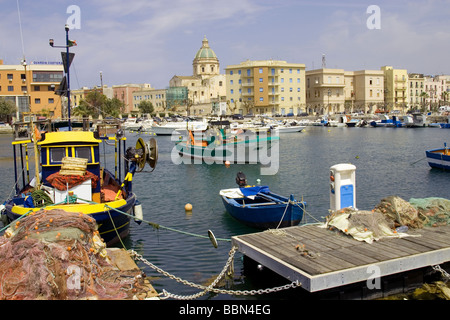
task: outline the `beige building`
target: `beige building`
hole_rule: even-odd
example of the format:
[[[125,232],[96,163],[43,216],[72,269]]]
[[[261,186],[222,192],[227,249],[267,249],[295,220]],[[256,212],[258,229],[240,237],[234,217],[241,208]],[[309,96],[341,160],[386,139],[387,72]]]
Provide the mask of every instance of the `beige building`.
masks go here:
[[[55,94],[55,90],[57,90],[64,75],[63,65],[59,63],[34,63],[18,65],[7,65],[3,64],[3,60],[0,60],[0,97],[13,102],[17,107],[17,118],[20,119],[23,115],[31,112],[32,114],[44,116],[52,118],[60,118],[62,113],[62,99],[66,104],[64,97]]]
[[[165,113],[166,103],[166,95],[167,89],[159,89],[147,88],[149,89],[144,89],[133,92],[133,110],[139,110],[138,107],[141,101],[150,101],[154,108],[154,113]]]
[[[241,114],[266,114],[270,115],[281,114],[281,115],[290,113],[297,114],[305,112],[306,105],[305,84],[305,65],[297,63],[288,63],[285,61],[265,60],[261,61],[249,61],[249,60],[236,65],[227,66],[226,71],[227,102],[229,110],[228,114],[240,113]]]
[[[383,91],[384,81],[383,72],[378,70],[346,71],[342,69],[335,69],[324,68],[320,69],[306,71],[306,90],[307,112],[311,114],[329,114],[358,112],[371,113],[373,112],[384,103],[384,96]]]
[[[408,87],[409,93],[409,98],[408,105],[410,109],[415,110],[419,110],[425,106],[426,102],[425,96],[424,79],[424,75],[417,73],[410,73],[408,75],[409,89]]]
[[[408,97],[409,94],[408,89],[408,74],[406,69],[395,69],[391,66],[384,66],[380,68],[384,73],[384,87],[386,110],[390,111],[395,110],[399,110],[406,113],[408,105],[410,101]]]
[[[170,80],[169,85],[172,88],[179,88],[183,87],[187,88],[187,97],[181,98],[177,101],[173,101],[169,104],[174,106],[175,111],[181,113],[189,108],[189,114],[199,116],[211,114],[213,103],[218,101],[225,100],[226,92],[225,75],[220,73],[220,67],[219,60],[214,52],[210,47],[206,36],[202,42],[202,46],[197,52],[193,60],[193,76],[180,76],[176,75]]]

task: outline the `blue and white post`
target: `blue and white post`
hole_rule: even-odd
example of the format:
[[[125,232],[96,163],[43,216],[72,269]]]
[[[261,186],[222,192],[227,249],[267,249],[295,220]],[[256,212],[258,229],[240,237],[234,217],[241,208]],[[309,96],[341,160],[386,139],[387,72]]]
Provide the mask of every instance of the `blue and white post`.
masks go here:
[[[355,179],[355,175],[356,167],[351,164],[338,164],[330,167],[330,209],[334,211],[349,207],[356,209]]]

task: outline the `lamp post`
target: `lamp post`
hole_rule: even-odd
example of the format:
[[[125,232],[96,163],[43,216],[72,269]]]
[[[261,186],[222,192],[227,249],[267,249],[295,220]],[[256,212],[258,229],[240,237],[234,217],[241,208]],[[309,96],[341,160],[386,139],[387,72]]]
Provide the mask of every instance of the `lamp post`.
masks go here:
[[[64,46],[56,46],[54,45],[54,41],[53,39],[49,39],[49,44],[51,47],[58,48],[65,48],[66,50],[66,58],[65,56],[66,62],[65,60],[67,87],[67,97],[68,105],[67,103],[68,119],[68,130],[70,131],[72,130],[71,123],[71,119],[70,92],[70,61],[69,48],[73,45],[69,40],[69,28],[68,24],[65,25],[66,37],[66,45]]]

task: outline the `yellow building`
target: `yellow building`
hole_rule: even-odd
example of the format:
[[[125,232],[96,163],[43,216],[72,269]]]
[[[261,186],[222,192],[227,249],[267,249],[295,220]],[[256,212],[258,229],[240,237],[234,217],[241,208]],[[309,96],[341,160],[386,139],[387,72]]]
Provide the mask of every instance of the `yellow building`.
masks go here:
[[[58,63],[52,64],[45,63],[41,64],[5,65],[0,59],[0,96],[10,101],[14,102],[17,107],[18,111],[16,115],[19,120],[23,115],[31,112],[32,114],[46,116],[50,118],[56,118],[61,117],[61,97],[55,94],[63,77],[64,70],[63,65]]]
[[[384,66],[380,68],[384,73],[384,87],[386,110],[392,111],[395,110],[399,110],[406,113],[407,106],[409,102],[408,95],[409,97],[408,88],[408,74],[406,69],[395,69],[391,66]]]
[[[247,114],[265,114],[270,115],[281,114],[281,115],[290,113],[297,114],[304,112],[306,107],[305,84],[305,65],[297,63],[288,63],[285,61],[265,60],[259,61],[249,61],[249,60],[236,65],[227,66],[226,71],[227,102],[229,106],[228,114],[234,113]]]

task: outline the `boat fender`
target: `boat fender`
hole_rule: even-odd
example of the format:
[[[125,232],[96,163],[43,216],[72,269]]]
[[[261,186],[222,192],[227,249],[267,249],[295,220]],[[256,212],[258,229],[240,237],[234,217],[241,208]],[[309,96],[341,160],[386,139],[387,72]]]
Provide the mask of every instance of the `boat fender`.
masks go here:
[[[143,219],[143,215],[142,204],[138,201],[136,201],[136,203],[134,207],[134,210],[135,222],[139,224],[141,223]]]

